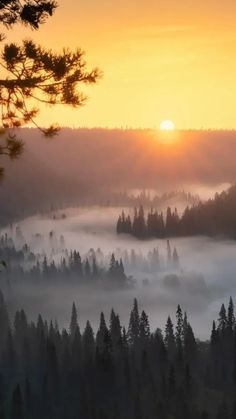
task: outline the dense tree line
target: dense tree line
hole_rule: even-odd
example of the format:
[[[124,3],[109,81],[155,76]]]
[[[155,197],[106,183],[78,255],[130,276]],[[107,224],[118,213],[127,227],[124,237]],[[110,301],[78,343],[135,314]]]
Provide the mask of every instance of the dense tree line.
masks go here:
[[[140,312],[137,301],[134,300],[127,329],[121,326],[119,316],[112,309],[108,325],[102,312],[100,318],[100,324],[96,334],[88,320],[82,332],[80,328],[76,306],[73,304],[69,330],[60,330],[57,323],[47,322],[39,315],[36,323],[28,320],[24,310],[16,311],[14,318],[10,321],[7,306],[0,292],[0,325],[1,329],[0,364],[0,417],[7,419],[65,419],[158,419],[235,419],[236,407],[235,389],[236,385],[236,359],[235,354],[236,332],[233,302],[231,298],[227,310],[223,304],[219,314],[219,323],[213,322],[210,340],[205,342],[197,341],[186,315],[178,305],[176,316],[176,326],[168,316],[164,333],[158,328],[153,333],[150,329],[149,320],[145,311]]]
[[[30,262],[30,267],[24,268],[19,262],[24,262],[26,254],[25,255],[24,250],[18,251],[4,252],[2,252],[0,248],[0,258],[2,254],[8,255],[6,259],[2,259],[5,263],[5,268],[2,272],[1,279],[12,283],[22,281],[29,281],[33,284],[37,284],[42,285],[42,283],[46,284],[62,282],[88,283],[92,283],[94,281],[108,281],[112,284],[126,285],[129,281],[127,276],[126,276],[122,259],[118,260],[115,257],[113,253],[112,253],[109,266],[107,268],[98,264],[95,257],[90,261],[87,257],[83,262],[78,251],[71,251],[69,254],[67,259],[63,258],[58,265],[54,260],[49,261],[46,255],[41,262],[38,261],[33,253],[31,251],[27,257],[28,262]],[[15,257],[14,262],[9,262],[9,253]]]
[[[172,190],[168,192],[161,194],[156,193],[154,194],[149,191],[144,190],[136,194],[133,194],[132,191],[119,192],[115,191],[110,192],[106,191],[101,191],[99,198],[96,203],[98,203],[102,206],[122,206],[133,207],[142,205],[146,208],[161,206],[165,206],[172,201],[176,201],[180,202],[185,206],[189,205],[193,205],[198,203],[200,199],[199,197],[183,190]],[[95,203],[94,202],[94,195],[89,198],[92,200],[91,204]]]
[[[119,217],[117,223],[117,233],[131,234],[140,239],[154,237],[160,238],[181,236],[204,235],[214,236],[221,235],[236,239],[236,185],[235,185],[220,194],[216,194],[214,198],[205,202],[201,202],[191,207],[187,207],[180,217],[176,208],[173,210],[168,206],[165,216],[162,212],[155,211],[152,209],[145,215],[143,207],[135,208],[133,219],[123,211]]]
[[[92,284],[96,282],[100,284],[134,285],[135,279],[137,273],[144,275],[156,275],[168,271],[178,271],[181,266],[179,256],[176,248],[171,246],[169,240],[167,240],[164,256],[157,247],[148,251],[146,255],[139,251],[116,248],[113,253],[104,254],[100,248],[96,249],[90,248],[88,252],[82,255],[78,250],[69,251],[66,247],[65,240],[63,235],[57,236],[52,230],[46,236],[39,234],[33,234],[30,240],[31,244],[27,244],[21,230],[18,225],[12,235],[5,234],[0,237],[0,261],[5,261],[5,269],[2,269],[1,280],[11,284],[27,282],[36,285],[65,283]],[[47,254],[43,251],[32,249],[40,249],[44,244],[47,248]]]
[[[107,280],[114,284],[128,284],[128,277],[126,276],[122,258],[117,258],[113,252],[109,258],[109,263],[105,262],[105,257],[99,248],[96,252],[91,248],[84,258],[82,258],[79,251],[68,251],[65,247],[64,237],[61,235],[59,241],[52,231],[48,234],[51,255],[47,256],[46,254],[34,253],[28,244],[24,242],[24,237],[19,227],[16,227],[16,240],[19,245],[18,249],[12,237],[7,234],[0,236],[0,261],[4,261],[5,268],[2,272],[1,279],[7,279],[8,282],[23,281],[29,281],[35,284],[44,282],[73,281],[77,283]],[[33,238],[40,243],[43,238],[40,234]],[[54,255],[57,259],[60,255],[60,261],[55,262]]]

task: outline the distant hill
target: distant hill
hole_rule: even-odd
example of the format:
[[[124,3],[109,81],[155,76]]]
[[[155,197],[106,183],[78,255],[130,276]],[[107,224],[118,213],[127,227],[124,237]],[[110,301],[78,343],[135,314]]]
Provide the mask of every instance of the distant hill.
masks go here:
[[[21,129],[19,134],[25,141],[25,154],[17,161],[12,163],[5,160],[6,176],[0,187],[0,199],[1,205],[0,220],[14,214],[48,208],[51,204],[62,206],[72,205],[79,202],[104,201],[115,191],[124,191],[135,188],[140,190],[153,188],[161,193],[167,190],[174,190],[190,184],[203,184],[216,185],[224,182],[233,183],[236,178],[236,167],[235,163],[236,147],[236,132],[226,131],[194,131],[176,132],[174,141],[165,138],[159,131],[147,130],[63,129],[58,137],[52,140],[46,140],[36,129]]]

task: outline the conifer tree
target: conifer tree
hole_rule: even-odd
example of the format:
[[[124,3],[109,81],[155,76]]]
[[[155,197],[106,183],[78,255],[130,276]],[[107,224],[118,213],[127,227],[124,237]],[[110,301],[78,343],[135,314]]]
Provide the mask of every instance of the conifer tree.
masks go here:
[[[176,342],[178,354],[178,356],[182,357],[182,345],[184,333],[183,326],[183,318],[182,311],[180,305],[178,305],[176,315]]]
[[[109,332],[108,331],[103,311],[100,316],[100,323],[98,331],[96,337],[96,344],[99,352],[101,353],[105,350],[106,339]]]
[[[122,345],[122,341],[121,328],[119,316],[115,314],[114,310],[112,309],[110,317],[110,333],[113,349],[118,350],[116,349],[120,349]]]
[[[94,354],[95,346],[94,335],[93,330],[89,321],[87,321],[86,324],[84,332],[82,338],[83,352],[85,360],[89,361],[93,358]]]
[[[112,253],[110,261],[109,270],[109,275],[111,278],[115,278],[114,277],[116,273],[116,262],[114,253]]]
[[[185,354],[184,352],[186,362],[190,363],[188,364],[190,365],[196,361],[197,351],[197,345],[193,331],[191,325],[188,323],[186,332],[184,338],[184,346]]]
[[[233,301],[231,296],[230,299],[228,307],[227,325],[228,330],[232,333],[234,328],[235,322],[234,310],[234,306]]]
[[[213,323],[211,335],[211,345],[214,346],[217,344],[218,339],[218,335],[216,327],[216,324],[214,320]]]
[[[150,338],[150,329],[149,320],[147,315],[144,310],[143,310],[140,317],[140,339],[143,344],[148,343]]]
[[[77,312],[76,307],[74,302],[73,301],[72,309],[70,325],[70,332],[72,337],[74,337],[75,332],[78,327],[77,316]]]
[[[175,354],[176,349],[176,345],[173,327],[173,324],[169,315],[168,317],[165,329],[165,335],[164,340],[170,359],[173,359]]]
[[[218,330],[221,335],[224,335],[227,327],[227,321],[226,310],[224,304],[222,304],[219,314],[218,325]]]
[[[135,298],[134,300],[133,307],[130,314],[130,318],[128,330],[128,338],[129,342],[131,345],[135,345],[137,342],[140,336],[140,321],[138,305],[137,299]]]

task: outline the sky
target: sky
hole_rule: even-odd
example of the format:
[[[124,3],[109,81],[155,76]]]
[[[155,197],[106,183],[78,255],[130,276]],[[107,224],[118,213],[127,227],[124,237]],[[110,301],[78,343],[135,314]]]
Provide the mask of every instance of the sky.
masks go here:
[[[58,121],[62,126],[78,127],[159,128],[160,123],[168,118],[173,121],[177,129],[229,129],[236,128],[235,108],[236,104],[236,0],[121,0],[117,2],[105,0],[58,0],[59,6],[54,15],[36,32],[18,26],[7,34],[9,40],[32,37],[43,45],[58,51],[63,47],[75,48],[79,47],[86,51],[87,68],[99,67],[104,75],[97,85],[87,87],[81,86],[81,90],[89,96],[86,106],[75,110],[61,106],[54,108],[43,107],[38,121],[45,126]]]

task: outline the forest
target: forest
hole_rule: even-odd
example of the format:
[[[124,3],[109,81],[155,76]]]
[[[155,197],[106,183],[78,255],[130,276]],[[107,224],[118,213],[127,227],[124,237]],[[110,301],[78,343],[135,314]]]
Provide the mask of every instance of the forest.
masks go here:
[[[124,233],[132,235],[140,239],[151,238],[160,238],[202,235],[209,236],[223,236],[236,239],[236,226],[235,222],[236,204],[236,185],[232,185],[228,190],[215,194],[215,197],[205,202],[200,201],[190,207],[187,206],[182,215],[179,214],[176,208],[173,211],[169,206],[165,215],[152,208],[145,217],[143,206],[138,209],[135,206],[133,219],[123,211],[119,217],[117,223],[116,230],[118,234]]]
[[[0,0],[0,333],[0,419],[236,419],[236,313],[234,304],[236,292],[236,172],[235,79],[236,2],[190,1],[123,0],[119,1]]]
[[[177,271],[180,269],[180,259],[176,247],[172,248],[171,244],[167,240],[166,249],[166,254],[164,257],[156,247],[149,251],[147,255],[141,253],[137,253],[134,249],[129,250],[122,250],[118,248],[108,254],[104,254],[100,248],[95,250],[92,248],[82,256],[78,250],[70,250],[66,248],[65,239],[63,235],[58,236],[52,231],[45,237],[39,234],[33,235],[31,242],[31,246],[35,248],[40,245],[48,246],[47,254],[43,251],[34,251],[26,241],[22,231],[18,225],[14,233],[14,238],[6,233],[0,237],[0,260],[4,261],[4,268],[1,273],[1,284],[12,284],[26,285],[30,283],[40,287],[48,284],[52,284],[56,285],[73,283],[79,285],[104,286],[106,285],[124,287],[131,287],[135,285],[135,279],[130,274],[137,271],[144,274],[156,274],[170,270]],[[128,274],[124,271],[127,269]]]
[[[89,320],[84,329],[80,330],[78,309],[73,305],[68,330],[61,328],[56,322],[46,322],[40,314],[36,322],[29,321],[24,310],[18,310],[11,319],[2,293],[0,293],[0,314],[1,340],[0,363],[1,368],[0,393],[1,397],[0,410],[0,417],[8,419],[55,419],[75,418],[92,419],[190,419],[234,419],[236,414],[235,388],[236,384],[236,359],[235,355],[236,329],[233,301],[231,297],[227,308],[222,304],[217,322],[214,321],[207,342],[196,339],[186,313],[183,313],[181,307],[177,306],[175,325],[169,315],[163,333],[158,327],[151,332],[148,316],[144,310],[140,310],[135,298],[127,328],[121,325],[119,315],[112,308],[108,324],[102,312],[98,329],[95,334]]]

